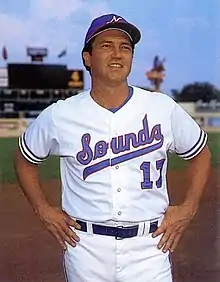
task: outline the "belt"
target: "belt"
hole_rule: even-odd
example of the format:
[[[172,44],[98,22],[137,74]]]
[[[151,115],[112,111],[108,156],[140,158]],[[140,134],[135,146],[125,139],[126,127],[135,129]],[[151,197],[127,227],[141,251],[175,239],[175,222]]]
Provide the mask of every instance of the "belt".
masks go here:
[[[92,224],[92,226],[93,234],[109,236],[112,236],[116,238],[114,239],[121,240],[119,239],[129,238],[137,236],[139,226],[137,225],[127,227],[119,226],[115,227],[109,226],[105,226],[96,224]],[[157,230],[158,226],[158,221],[157,221],[150,222],[150,223],[148,232],[151,233],[155,232]],[[81,227],[80,231],[87,232],[87,222],[79,220],[76,220],[76,221]]]

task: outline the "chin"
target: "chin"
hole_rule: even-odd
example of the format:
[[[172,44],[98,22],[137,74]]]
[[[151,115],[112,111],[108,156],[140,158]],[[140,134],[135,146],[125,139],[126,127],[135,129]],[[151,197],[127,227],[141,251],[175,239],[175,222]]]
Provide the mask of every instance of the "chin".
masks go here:
[[[127,77],[121,76],[118,76],[114,77],[110,77],[109,80],[112,81],[116,81],[120,82],[121,81],[125,81]]]
[[[123,81],[127,79],[128,75],[129,74],[114,73],[116,74],[111,74],[109,77],[110,80],[121,81]]]

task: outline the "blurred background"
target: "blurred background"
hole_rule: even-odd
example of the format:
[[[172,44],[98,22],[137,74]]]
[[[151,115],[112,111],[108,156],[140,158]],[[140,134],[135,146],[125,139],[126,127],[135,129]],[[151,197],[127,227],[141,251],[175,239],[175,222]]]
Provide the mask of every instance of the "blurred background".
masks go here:
[[[142,39],[136,47],[132,72],[129,78],[129,83],[151,91],[160,91],[170,96],[184,108],[209,134],[209,143],[212,153],[212,169],[210,181],[197,216],[181,242],[174,256],[175,278],[177,282],[215,282],[219,281],[220,273],[218,231],[218,200],[220,153],[220,0],[172,0],[168,1],[154,0],[129,1],[125,0],[19,0],[0,1],[0,225],[2,229],[0,235],[1,244],[0,249],[0,282],[29,281],[63,281],[61,261],[55,260],[60,251],[47,233],[45,233],[18,188],[12,161],[12,155],[17,146],[17,138],[39,114],[46,107],[60,99],[65,99],[90,87],[90,77],[82,65],[81,52],[85,35],[92,19],[105,13],[114,13],[122,16],[139,27],[142,33]],[[58,158],[50,158],[41,166],[41,174],[45,190],[52,202],[58,204],[60,195],[59,168]],[[174,155],[170,157],[169,176],[171,203],[180,202],[184,194],[184,186],[187,182],[182,171],[187,164]],[[42,252],[42,247],[46,248],[46,254]]]
[[[219,33],[220,25],[219,13],[220,9],[220,1],[216,0],[192,1],[172,0],[167,3],[158,0],[146,2],[142,0],[138,1],[138,6],[135,1],[130,1],[128,6],[126,1],[80,0],[56,0],[52,1],[36,0],[25,0],[18,2],[10,0],[0,2],[0,46],[1,50],[0,69],[0,117],[5,119],[24,118],[23,124],[29,124],[39,113],[43,109],[54,101],[68,97],[90,87],[90,77],[82,65],[81,52],[85,35],[91,20],[95,17],[105,13],[115,13],[121,15],[138,26],[142,33],[142,39],[136,48],[132,72],[128,80],[133,85],[148,89],[159,90],[172,97],[179,102],[184,102],[183,107],[210,131],[218,131],[220,126],[219,106],[220,94],[220,83],[218,75],[220,68],[220,37]],[[9,120],[0,121],[0,135],[3,135],[2,131],[12,126]]]

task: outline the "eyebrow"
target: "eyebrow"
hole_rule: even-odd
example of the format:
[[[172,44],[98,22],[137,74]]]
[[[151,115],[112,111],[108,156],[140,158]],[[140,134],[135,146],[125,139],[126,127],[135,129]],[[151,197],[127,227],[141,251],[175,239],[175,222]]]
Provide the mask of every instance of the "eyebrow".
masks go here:
[[[109,43],[113,43],[113,41],[111,40],[102,40],[97,44]],[[121,43],[121,44],[126,45],[132,46],[132,43],[129,41],[124,41],[122,42]]]

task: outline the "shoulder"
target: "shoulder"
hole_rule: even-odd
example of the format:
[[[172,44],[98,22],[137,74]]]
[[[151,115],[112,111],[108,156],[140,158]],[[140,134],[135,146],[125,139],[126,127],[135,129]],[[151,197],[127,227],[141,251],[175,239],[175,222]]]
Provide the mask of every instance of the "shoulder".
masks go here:
[[[67,98],[62,100],[59,100],[52,105],[51,106],[51,111],[54,113],[52,114],[63,113],[70,111],[76,111],[82,103],[84,103],[87,99],[88,101],[89,93],[89,89],[88,91],[84,91],[79,93],[78,94]]]
[[[137,87],[132,86],[134,93],[135,96],[140,100],[144,101],[149,104],[150,102],[151,106],[155,106],[163,108],[169,107],[170,110],[173,110],[177,104],[170,96],[165,93],[152,91],[153,90],[147,90]]]
[[[81,92],[76,95],[70,97],[62,100],[58,100],[55,104],[57,109],[61,107],[66,107],[70,105],[77,104],[78,104],[82,101],[87,100],[89,96],[89,92],[91,91],[88,90],[86,91]]]
[[[58,101],[53,103],[47,107],[42,111],[41,112],[37,119],[41,119],[39,120],[46,119],[52,119],[52,120],[57,117],[64,116],[62,115],[67,116],[68,114],[72,114],[71,115],[78,109],[81,102],[87,99],[88,99],[88,97],[89,91],[85,91],[78,94],[65,99],[59,100]]]

